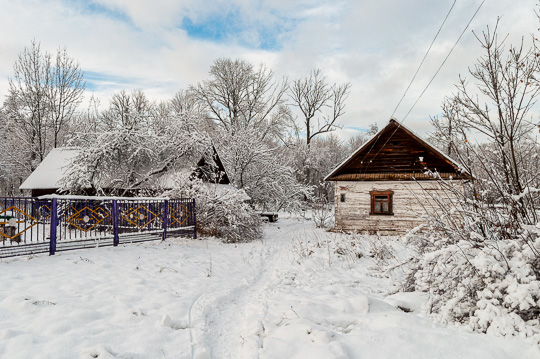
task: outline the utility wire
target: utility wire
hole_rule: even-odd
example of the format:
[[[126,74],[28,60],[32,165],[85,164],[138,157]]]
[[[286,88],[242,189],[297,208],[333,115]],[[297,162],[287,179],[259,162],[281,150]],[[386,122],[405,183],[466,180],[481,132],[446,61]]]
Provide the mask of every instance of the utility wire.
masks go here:
[[[393,136],[414,108],[420,99],[424,94],[439,72],[448,59],[451,54],[470,25],[477,14],[483,5],[486,0],[483,0],[469,21],[466,26],[449,52],[431,79],[417,99],[405,116],[400,122],[398,120],[398,125],[379,150],[373,157],[372,160],[376,157]],[[366,167],[366,169],[370,166],[371,160]],[[364,158],[368,155],[371,150],[371,148]]]
[[[393,111],[391,117],[389,118],[393,118],[394,115],[407,93],[415,79],[427,57],[432,47],[436,40],[444,25],[455,5],[457,0],[454,0],[454,2],[448,12],[431,43],[424,56],[416,71],[409,84],[398,103]]]
[[[406,119],[416,105],[427,89],[429,87],[444,65],[459,42],[462,37],[472,22],[474,18],[479,11],[483,4],[484,4],[485,0],[483,0],[470,20],[447,55],[431,79],[417,99],[413,105],[409,110],[403,119],[402,122]]]
[[[454,2],[446,15],[437,32],[433,39],[415,73],[407,87],[404,92],[401,98],[391,114],[390,118],[392,118],[412,85],[415,79],[427,57],[431,49],[442,29],[447,20],[455,5],[457,0],[454,0]],[[362,160],[363,161],[372,150],[378,139],[377,137],[370,149],[366,154]]]

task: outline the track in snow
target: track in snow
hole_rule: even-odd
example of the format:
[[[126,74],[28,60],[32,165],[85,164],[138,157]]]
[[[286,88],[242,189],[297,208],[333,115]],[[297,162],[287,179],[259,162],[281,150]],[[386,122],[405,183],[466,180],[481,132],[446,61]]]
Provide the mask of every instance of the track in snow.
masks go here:
[[[265,331],[264,322],[268,308],[268,298],[273,292],[273,288],[280,282],[279,273],[284,261],[289,261],[290,255],[291,241],[305,228],[287,223],[282,224],[278,222],[268,229],[274,234],[265,234],[265,239],[254,246],[248,254],[250,263],[257,268],[256,275],[248,281],[226,291],[211,293],[204,293],[199,300],[199,305],[195,305],[194,312],[204,316],[204,329],[198,332],[203,337],[194,339],[199,344],[194,347],[193,357],[197,359],[209,358],[238,359],[258,358],[259,349],[262,348]],[[271,238],[274,242],[270,245],[265,244],[266,238]],[[276,237],[277,232],[284,234]],[[292,227],[289,231],[285,227]]]

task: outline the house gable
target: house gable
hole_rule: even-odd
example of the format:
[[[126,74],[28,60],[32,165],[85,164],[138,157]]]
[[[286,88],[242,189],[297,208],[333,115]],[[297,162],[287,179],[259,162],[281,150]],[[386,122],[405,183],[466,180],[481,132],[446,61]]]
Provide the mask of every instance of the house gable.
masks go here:
[[[231,184],[227,174],[224,166],[219,156],[215,146],[212,146],[212,152],[211,159],[207,159],[204,155],[198,162],[194,174],[197,178],[201,179],[205,182],[222,184],[226,185]]]
[[[442,153],[392,118],[387,126],[332,171],[324,180],[331,181],[350,181],[365,180],[369,181],[390,180],[415,180],[434,179],[427,171],[437,171],[442,178],[469,179],[470,175],[460,169],[460,165]]]

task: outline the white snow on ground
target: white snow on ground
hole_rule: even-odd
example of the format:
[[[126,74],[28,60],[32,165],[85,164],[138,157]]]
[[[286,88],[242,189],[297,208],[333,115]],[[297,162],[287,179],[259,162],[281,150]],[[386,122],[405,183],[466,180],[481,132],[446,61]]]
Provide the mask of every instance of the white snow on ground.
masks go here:
[[[406,263],[409,253],[398,241],[386,239],[355,239],[315,229],[311,222],[280,218],[279,223],[266,224],[264,240],[251,243],[225,244],[213,239],[198,240],[178,239],[112,248],[102,248],[60,253],[52,257],[41,255],[31,258],[13,258],[0,261],[0,358],[311,358],[520,358],[540,358],[540,349],[524,339],[503,339],[440,326],[420,314],[422,296],[417,294],[397,294],[387,297],[405,274],[400,264]],[[414,310],[409,313],[399,310],[397,306]],[[381,241],[388,241],[389,246],[381,246]]]

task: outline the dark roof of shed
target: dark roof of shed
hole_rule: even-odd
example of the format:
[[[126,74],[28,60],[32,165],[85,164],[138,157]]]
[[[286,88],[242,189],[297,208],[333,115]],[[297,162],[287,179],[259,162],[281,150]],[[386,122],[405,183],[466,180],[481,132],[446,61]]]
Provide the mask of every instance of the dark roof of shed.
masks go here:
[[[427,171],[437,171],[442,178],[470,179],[470,175],[455,161],[418,136],[412,131],[393,119],[385,127],[333,170],[324,180],[329,181],[364,181],[387,180],[415,180],[434,179]]]

